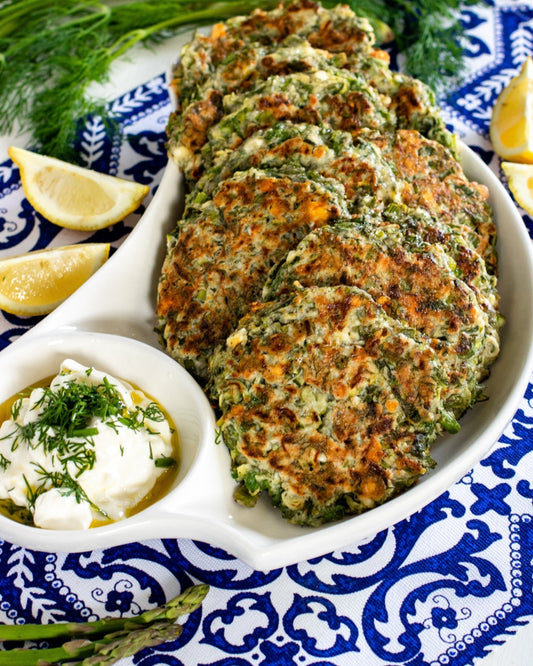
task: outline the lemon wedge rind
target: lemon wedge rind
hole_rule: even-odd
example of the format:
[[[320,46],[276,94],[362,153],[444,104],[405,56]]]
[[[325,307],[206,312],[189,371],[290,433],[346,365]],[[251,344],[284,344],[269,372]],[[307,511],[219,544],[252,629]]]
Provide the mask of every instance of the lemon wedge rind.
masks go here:
[[[23,190],[30,204],[46,219],[64,228],[86,231],[93,231],[110,226],[122,220],[137,209],[149,192],[148,186],[68,163],[61,160],[10,145],[8,155],[19,168]]]
[[[509,188],[516,202],[526,211],[533,216],[533,164],[509,162],[502,162],[501,166],[507,178]]]
[[[0,260],[0,309],[19,316],[34,316],[47,314],[63,302],[104,264],[109,255],[110,247],[109,243],[86,243],[77,245],[69,245],[26,253]]]
[[[522,163],[533,164],[533,59],[528,55],[522,66],[519,74],[510,81],[500,94],[493,108],[490,125],[490,138],[495,151],[502,159]]]

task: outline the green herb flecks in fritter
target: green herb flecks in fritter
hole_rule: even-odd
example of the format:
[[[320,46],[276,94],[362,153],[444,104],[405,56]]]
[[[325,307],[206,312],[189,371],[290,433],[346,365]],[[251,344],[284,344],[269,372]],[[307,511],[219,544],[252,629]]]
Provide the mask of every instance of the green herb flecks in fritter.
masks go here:
[[[188,103],[199,96],[198,91],[203,90],[214,82],[222,92],[235,90],[240,87],[247,87],[247,82],[258,77],[260,68],[268,67],[268,63],[262,63],[263,57],[275,52],[294,36],[307,41],[312,48],[339,54],[344,61],[348,54],[367,54],[372,50],[374,39],[372,28],[366,19],[358,17],[345,5],[338,5],[328,10],[314,2],[305,0],[279,7],[269,12],[258,10],[247,16],[236,17],[215,25],[208,36],[197,33],[182,50],[174,72],[173,85],[178,96]]]
[[[181,167],[189,187],[183,217],[170,237],[159,286],[157,314],[162,342],[168,352],[193,373],[220,407],[219,431],[231,453],[233,474],[239,482],[236,500],[251,506],[264,490],[289,521],[314,526],[374,507],[412,485],[432,464],[429,450],[439,432],[457,432],[460,415],[482,396],[482,383],[498,353],[501,316],[498,309],[496,231],[485,187],[467,179],[457,159],[455,139],[446,128],[432,91],[418,80],[390,69],[388,55],[374,47],[371,27],[342,5],[327,11],[311,0],[300,0],[268,12],[260,11],[215,25],[208,36],[197,35],[184,49],[173,82],[181,103],[167,125],[169,155]]]
[[[186,173],[190,178],[194,178],[201,165],[199,152],[207,142],[209,129],[224,117],[224,95],[234,92],[242,94],[275,74],[284,75],[295,72],[316,71],[329,67],[343,66],[344,59],[341,54],[334,54],[311,47],[308,42],[292,35],[288,40],[290,46],[281,47],[274,45],[268,48],[260,44],[250,45],[226,57],[223,62],[211,75],[203,86],[196,89],[193,99],[180,97],[178,109],[170,116],[167,131],[169,141],[167,146],[169,154],[178,165],[184,168]]]
[[[266,490],[287,520],[304,525],[316,525],[377,506],[412,485],[432,464],[428,449],[442,428],[455,420],[444,408],[440,397],[447,376],[430,346],[420,341],[401,323],[389,317],[367,293],[351,286],[300,289],[285,300],[258,305],[241,321],[237,330],[212,358],[213,392],[218,398],[222,415],[218,423],[224,441],[230,450],[234,477],[243,485],[237,496],[252,498]]]
[[[356,212],[386,205],[393,201],[401,201],[394,165],[384,159],[380,147],[370,140],[366,141],[360,136],[355,144],[353,138],[348,132],[331,129],[323,125],[301,124],[285,122],[280,122],[267,129],[259,131],[247,139],[236,149],[218,152],[215,163],[197,183],[197,188],[208,193],[221,181],[238,171],[245,171],[253,167],[283,171],[294,169],[305,170],[309,178],[320,176],[337,180],[342,185],[350,209]]]
[[[499,299],[496,276],[488,272],[486,262],[478,252],[477,237],[470,226],[447,216],[431,214],[427,208],[412,208],[396,204],[391,204],[375,219],[378,224],[396,224],[400,226],[407,242],[413,245],[419,242],[435,245],[441,245],[450,259],[450,265],[457,276],[475,291],[480,304],[492,318],[498,319]]]
[[[466,239],[486,263],[489,273],[497,274],[496,237],[496,230],[491,209],[488,202],[488,188],[467,179],[459,162],[438,142],[424,140],[417,131],[401,130],[395,134],[375,137],[374,141],[381,149],[385,161],[394,166],[398,180],[402,182],[401,197],[403,204],[410,208],[423,207],[439,218],[445,223],[462,229]]]
[[[480,306],[475,292],[456,275],[444,247],[406,238],[398,225],[379,226],[374,220],[363,218],[321,228],[308,234],[271,275],[263,290],[263,300],[271,302],[300,287],[346,285],[355,286],[366,291],[392,317],[421,333],[435,351],[448,375],[447,387],[443,393],[444,404],[458,416],[479,398],[481,387],[479,383],[486,376],[486,369],[498,354],[498,330],[492,326],[487,312]]]
[[[220,120],[228,111],[224,101],[228,94],[250,94],[261,87],[261,83],[275,75],[288,75],[298,73],[348,72],[365,81],[369,100],[375,92],[381,109],[395,119],[395,128],[412,128],[454,150],[454,139],[445,126],[433,92],[423,83],[406,75],[390,70],[388,54],[373,47],[374,36],[366,20],[358,18],[346,7],[337,7],[329,11],[308,2],[288,6],[281,24],[279,8],[269,13],[261,12],[256,19],[216,25],[209,36],[198,35],[182,50],[181,59],[175,70],[173,85],[179,100],[178,112],[172,115],[167,130],[169,138],[169,153],[191,178],[196,178],[202,167],[199,151],[208,138],[209,128]],[[352,132],[361,124],[361,109],[355,109]],[[307,113],[315,113],[315,109],[310,108]]]
[[[180,84],[175,85],[180,109],[184,111],[192,104],[204,98],[212,90],[216,90],[223,95],[236,92],[243,93],[273,75],[285,75],[298,72],[313,71],[330,67],[343,69],[348,61],[345,53],[334,53],[321,49],[314,48],[308,41],[300,36],[291,35],[281,44],[263,44],[255,42],[246,42],[241,49],[230,52],[217,66],[212,68],[203,83],[180,93]],[[183,60],[184,52],[179,67],[185,71]],[[197,76],[198,70],[193,70],[193,76]]]
[[[427,139],[415,130],[402,130],[392,133],[382,133],[363,130],[354,135],[322,125],[277,122],[271,127],[254,133],[235,149],[221,150],[210,158],[212,165],[196,184],[198,189],[209,192],[222,180],[237,171],[243,171],[252,167],[277,169],[297,167],[305,169],[311,178],[314,173],[336,179],[342,184],[354,213],[383,208],[395,201],[407,208],[424,208],[455,226],[461,226],[468,241],[485,260],[493,273],[496,269],[497,260],[495,250],[496,231],[485,187],[467,179],[460,165],[449,151],[437,142]]]
[[[460,165],[445,147],[424,137],[416,130],[401,130],[395,133],[378,133],[371,131],[362,131],[353,136],[346,132],[321,126],[280,122],[267,129],[255,133],[234,150],[222,151],[215,156],[213,165],[198,182],[198,188],[209,192],[216,184],[236,171],[252,167],[286,169],[296,167],[305,169],[311,179],[315,173],[337,180],[343,185],[349,206],[354,214],[385,209],[392,203],[400,203],[403,209],[425,209],[464,236],[465,243],[485,260],[489,274],[497,272],[496,230],[488,200],[487,188],[467,179]]]
[[[278,177],[267,172],[252,170],[235,174],[233,178],[223,181],[214,192],[211,200],[200,194],[196,200],[191,195],[185,215],[170,238],[159,286],[157,311],[162,339],[169,353],[200,379],[206,379],[207,360],[214,347],[230,334],[241,316],[247,312],[250,303],[259,298],[268,273],[309,231],[348,213],[337,183],[323,178],[309,182],[302,173]]]
[[[186,111],[169,128],[169,151],[188,178],[195,180],[209,164],[205,164],[205,157],[218,151],[236,148],[245,139],[259,129],[268,127],[281,120],[314,124],[325,124],[332,128],[355,132],[362,128],[370,128],[382,131],[395,129],[396,123],[395,115],[389,111],[387,101],[360,76],[341,69],[329,69],[285,75],[275,75],[259,83],[249,91],[225,95],[221,100],[223,114],[219,121],[206,128],[212,117],[203,107],[192,119]],[[200,123],[203,129],[200,133],[197,127]],[[207,152],[201,152],[205,144]]]

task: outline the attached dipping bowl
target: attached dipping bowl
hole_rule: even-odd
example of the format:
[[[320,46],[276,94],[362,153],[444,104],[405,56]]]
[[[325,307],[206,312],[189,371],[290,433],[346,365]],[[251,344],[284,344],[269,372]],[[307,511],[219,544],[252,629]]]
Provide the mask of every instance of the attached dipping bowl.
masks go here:
[[[170,357],[150,345],[128,338],[110,334],[75,331],[66,331],[45,335],[25,336],[2,352],[0,359],[0,404],[22,390],[47,377],[56,375],[63,360],[70,358],[85,366],[92,367],[131,383],[159,403],[170,417],[178,432],[181,456],[179,470],[171,488],[163,497],[130,518],[100,527],[83,530],[49,530],[20,524],[0,513],[0,533],[4,539],[29,548],[54,552],[60,551],[75,552],[113,546],[154,536],[164,536],[157,520],[158,513],[164,505],[170,511],[179,507],[180,499],[187,491],[182,488],[190,485],[188,479],[198,465],[202,450],[214,444],[214,416],[208,401],[200,388],[188,373]]]

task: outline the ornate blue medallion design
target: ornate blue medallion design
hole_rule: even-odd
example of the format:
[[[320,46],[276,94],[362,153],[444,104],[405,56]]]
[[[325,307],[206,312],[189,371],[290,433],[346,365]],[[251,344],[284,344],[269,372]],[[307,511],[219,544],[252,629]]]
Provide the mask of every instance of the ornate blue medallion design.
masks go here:
[[[463,11],[462,20],[469,32],[466,52],[470,60],[469,65],[472,71],[463,84],[446,96],[445,102],[447,110],[454,112],[472,129],[483,136],[487,134],[492,109],[497,97],[507,83],[517,72],[527,55],[533,53],[533,7],[522,6],[518,7],[514,3],[506,6],[476,10],[475,14],[471,11]],[[481,30],[484,38],[476,34]],[[489,42],[485,41],[487,36],[491,38]]]
[[[533,616],[533,466],[533,388],[530,384],[511,423],[484,460],[441,496],[410,517],[362,542],[355,533],[352,546],[296,565],[265,572],[256,571],[218,547],[185,539],[148,540],[106,550],[73,554],[35,552],[0,540],[0,622],[18,623],[95,619],[104,616],[133,616],[164,601],[195,582],[207,582],[211,589],[201,608],[186,619],[179,639],[120,662],[121,666],[387,666],[470,666]],[[533,51],[533,4],[499,0],[461,10],[460,20],[466,28],[467,75],[461,85],[445,94],[442,101],[447,121],[500,177],[498,161],[487,138],[491,109],[499,92]],[[79,132],[77,149],[86,166],[148,184],[153,196],[166,164],[164,121],[171,109],[162,74],[113,101],[110,107],[124,135],[120,142],[98,118],[89,118]],[[21,191],[18,170],[8,161],[0,165],[0,251],[24,252],[54,244],[65,244],[89,239],[110,242],[116,250],[144,211],[143,207],[121,224],[84,237],[53,226],[32,210]],[[38,318],[27,319],[0,313],[0,350],[37,323]],[[524,214],[524,222],[533,236],[533,220]]]

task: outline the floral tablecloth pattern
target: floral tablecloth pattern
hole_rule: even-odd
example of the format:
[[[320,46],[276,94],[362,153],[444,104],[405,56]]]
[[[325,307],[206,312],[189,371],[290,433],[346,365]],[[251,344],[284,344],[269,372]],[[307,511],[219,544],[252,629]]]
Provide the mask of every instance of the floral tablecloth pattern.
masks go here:
[[[513,419],[484,460],[445,493],[416,514],[369,539],[315,559],[265,573],[256,571],[215,546],[183,539],[160,539],[81,554],[41,553],[0,540],[0,622],[10,623],[88,620],[107,615],[132,615],[163,601],[194,582],[206,582],[212,587],[200,610],[188,617],[183,635],[176,642],[143,651],[120,664],[186,666],[264,664],[270,666],[353,666],[357,664],[420,666],[472,664],[533,617],[533,387],[530,383]],[[468,31],[464,46],[469,73],[461,84],[441,97],[448,125],[504,180],[487,135],[491,111],[499,93],[533,50],[533,4],[502,0],[462,10],[461,19]],[[153,195],[166,164],[164,127],[171,108],[163,73],[112,102],[113,111],[119,115],[125,133],[122,141],[110,140],[100,119],[90,119],[80,131],[78,149],[87,166],[148,184]],[[0,163],[0,256],[86,240],[111,242],[116,249],[131,229],[122,223],[80,239],[79,233],[60,229],[46,222],[24,199],[16,167],[7,159]],[[0,350],[39,321],[0,313]],[[524,213],[523,222],[533,236],[533,220]]]

